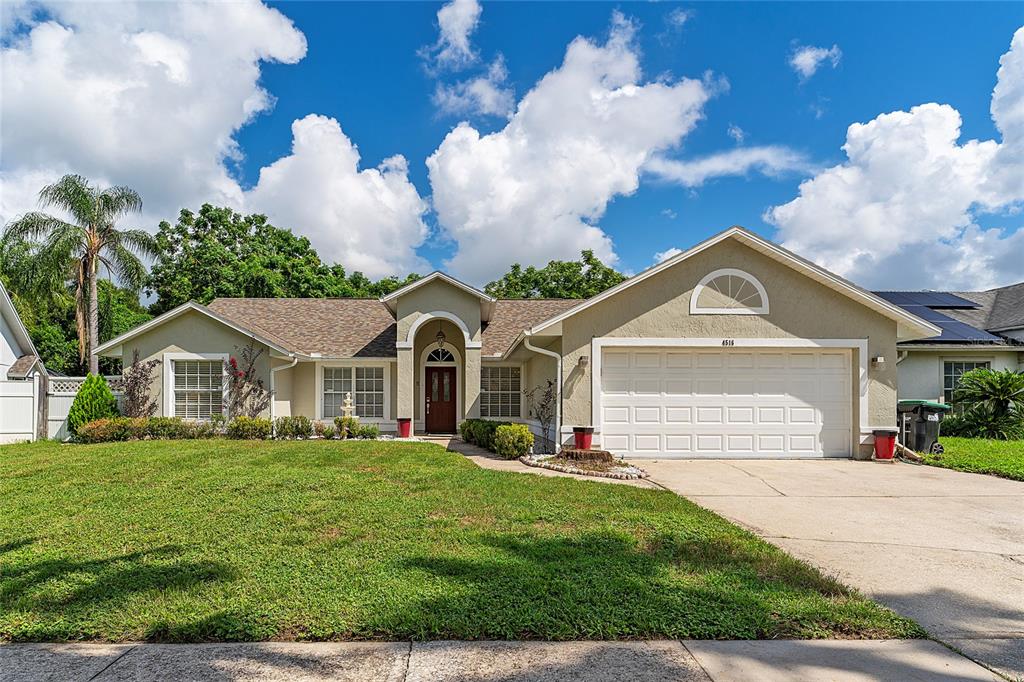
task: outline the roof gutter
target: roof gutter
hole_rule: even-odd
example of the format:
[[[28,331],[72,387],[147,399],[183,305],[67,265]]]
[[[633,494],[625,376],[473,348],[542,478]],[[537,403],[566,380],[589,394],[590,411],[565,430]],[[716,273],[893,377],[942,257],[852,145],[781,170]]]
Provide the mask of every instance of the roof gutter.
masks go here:
[[[297,364],[298,358],[296,354],[291,354],[292,360],[290,364],[270,368],[270,393],[271,397],[270,406],[270,411],[271,427],[272,433],[276,431],[276,411],[275,407],[276,401],[276,395],[275,374],[279,371],[292,368]]]
[[[524,345],[527,349],[536,353],[554,358],[556,363],[556,380],[555,384],[556,392],[556,409],[554,431],[554,439],[555,453],[557,454],[561,446],[561,426],[562,370],[562,359],[561,354],[547,349],[536,347],[532,345],[530,339],[532,335],[532,331],[528,330],[523,333],[523,341]]]

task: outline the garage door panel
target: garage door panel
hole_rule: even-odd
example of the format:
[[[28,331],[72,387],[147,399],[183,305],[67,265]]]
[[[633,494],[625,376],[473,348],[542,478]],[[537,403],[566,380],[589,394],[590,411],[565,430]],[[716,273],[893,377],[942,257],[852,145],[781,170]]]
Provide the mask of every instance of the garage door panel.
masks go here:
[[[606,449],[628,456],[761,457],[804,457],[849,456],[852,440],[852,385],[850,352],[845,350],[693,350],[647,348],[613,352],[614,362],[607,363],[608,352],[603,356],[601,377],[602,429],[600,441]]]

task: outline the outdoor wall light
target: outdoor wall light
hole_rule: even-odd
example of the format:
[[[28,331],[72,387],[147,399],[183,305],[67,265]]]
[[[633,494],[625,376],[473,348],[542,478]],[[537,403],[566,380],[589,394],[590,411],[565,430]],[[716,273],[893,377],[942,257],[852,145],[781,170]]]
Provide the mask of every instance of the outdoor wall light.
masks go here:
[[[884,365],[885,361],[885,356],[876,356],[872,358],[872,364],[877,367],[878,366]]]
[[[582,369],[588,366],[589,361],[589,357],[585,355],[581,355],[578,360],[578,367]]]

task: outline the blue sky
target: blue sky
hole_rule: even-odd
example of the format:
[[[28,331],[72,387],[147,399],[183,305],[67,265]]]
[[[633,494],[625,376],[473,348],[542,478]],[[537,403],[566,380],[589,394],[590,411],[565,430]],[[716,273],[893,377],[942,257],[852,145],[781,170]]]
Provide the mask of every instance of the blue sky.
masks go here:
[[[958,288],[992,286],[1024,278],[1023,194],[1013,176],[1024,171],[1024,139],[1017,143],[1024,78],[1016,67],[1005,68],[1002,132],[990,112],[1000,64],[1024,18],[1022,3],[484,3],[460,31],[469,52],[451,64],[437,56],[445,46],[438,3],[287,2],[246,5],[243,17],[212,9],[201,21],[225,29],[206,44],[189,28],[190,10],[142,3],[118,14],[113,30],[61,4],[16,14],[23,22],[4,38],[5,78],[16,72],[27,84],[4,85],[3,217],[7,220],[38,179],[67,168],[112,182],[142,185],[150,224],[205,200],[268,213],[276,223],[308,235],[326,257],[374,275],[438,266],[480,283],[514,261],[572,257],[581,245],[595,248],[624,271],[639,272],[672,247],[683,249],[732,224],[743,224],[867,286]],[[606,72],[635,60],[639,70],[609,83],[597,72],[591,87],[653,103],[657,84],[671,88],[690,78],[702,94],[694,100],[678,95],[679,118],[633,146],[618,144],[618,131],[602,127],[599,102],[587,104],[595,119],[576,134],[571,116],[534,119],[511,141],[501,139],[522,98],[546,75],[559,70],[575,37],[585,37]],[[109,83],[144,83],[144,93],[118,86],[118,112],[148,118],[109,133],[143,152],[126,159],[70,133],[62,145],[15,130],[11,121],[94,119],[101,128],[109,111],[83,101],[60,112],[55,101],[32,102],[30,77],[49,50],[80,59],[48,87],[52,92],[87,77]],[[623,170],[622,184],[579,189],[594,196],[575,205],[574,189],[587,175],[542,174],[561,161],[530,149],[479,183],[458,184],[459,173],[486,174],[495,149],[471,142],[460,149],[446,138],[461,121],[478,137],[494,134],[512,148],[550,137],[586,166],[591,159],[577,152],[582,138],[593,137],[592,156]],[[491,83],[511,104],[495,115],[470,104],[447,112],[434,93],[486,75],[498,59],[506,72]],[[679,180],[650,161],[687,165],[739,149],[763,154],[772,163],[732,162],[695,180]],[[135,51],[107,64],[81,60],[110,30],[122,32]],[[862,160],[851,160],[843,149],[851,123],[870,123],[890,111],[904,114],[865,129]],[[917,161],[897,148],[942,137],[957,113],[962,121],[959,139],[945,140]],[[296,152],[293,124],[313,115],[331,130]],[[800,75],[790,61],[800,48],[832,49],[811,74]],[[242,104],[261,92],[267,95],[251,114],[220,113],[209,98]],[[623,138],[643,137],[647,117],[629,112],[616,119]],[[850,206],[837,209],[836,179],[859,173]],[[47,21],[70,32],[56,48],[38,39]],[[533,109],[565,107],[557,92],[537,96]],[[405,162],[377,178],[365,173],[397,155]],[[494,198],[507,190],[533,197],[506,204]],[[552,182],[566,177],[564,192],[527,185]],[[326,196],[341,197],[331,210],[312,210]],[[332,162],[358,148],[358,166]],[[888,194],[889,178],[915,178]],[[260,169],[278,168],[278,177],[260,183]],[[441,166],[431,178],[426,161],[436,153]],[[983,181],[964,170],[978,165],[987,164]],[[552,216],[534,208],[548,202],[559,206]],[[518,249],[516,213],[522,213],[522,248]],[[817,182],[802,202],[800,182]],[[857,208],[873,202],[878,208],[867,218]],[[930,102],[950,107],[911,112]],[[229,45],[230,60],[217,51],[218,42]],[[374,183],[390,177],[386,192]],[[989,142],[976,150],[967,140]]]

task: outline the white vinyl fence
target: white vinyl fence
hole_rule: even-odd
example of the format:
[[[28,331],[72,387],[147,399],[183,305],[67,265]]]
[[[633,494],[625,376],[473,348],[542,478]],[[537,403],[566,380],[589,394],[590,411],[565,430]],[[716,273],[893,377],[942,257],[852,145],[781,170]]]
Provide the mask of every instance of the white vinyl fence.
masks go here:
[[[9,443],[34,440],[36,435],[38,395],[40,386],[38,376],[28,380],[0,380],[0,443]]]
[[[50,377],[47,395],[47,438],[68,439],[67,424],[67,416],[76,395],[86,377]],[[120,403],[121,398],[122,376],[106,376],[105,378]]]

